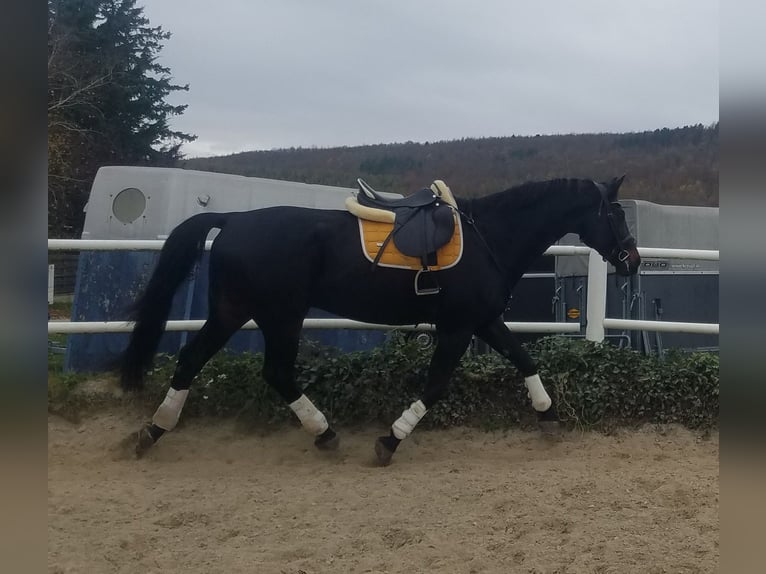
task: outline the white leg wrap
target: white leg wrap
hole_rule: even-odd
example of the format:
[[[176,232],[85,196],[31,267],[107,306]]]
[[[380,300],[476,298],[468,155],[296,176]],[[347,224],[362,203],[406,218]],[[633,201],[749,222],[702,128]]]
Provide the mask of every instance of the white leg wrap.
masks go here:
[[[309,399],[305,395],[301,395],[301,397],[288,405],[298,417],[306,430],[314,435],[319,435],[326,431],[329,426],[323,413],[317,409]]]
[[[153,423],[159,427],[167,431],[173,430],[177,424],[182,410],[188,396],[189,390],[177,390],[170,388],[167,393],[165,398],[153,416]]]
[[[410,407],[403,412],[401,417],[394,422],[392,426],[392,430],[395,437],[402,440],[408,437],[422,418],[427,412],[426,408],[422,401],[418,400],[410,405]]]
[[[532,404],[535,410],[542,412],[547,411],[553,403],[545,390],[538,374],[536,374],[525,378],[525,384],[528,390],[528,395],[532,401]]]

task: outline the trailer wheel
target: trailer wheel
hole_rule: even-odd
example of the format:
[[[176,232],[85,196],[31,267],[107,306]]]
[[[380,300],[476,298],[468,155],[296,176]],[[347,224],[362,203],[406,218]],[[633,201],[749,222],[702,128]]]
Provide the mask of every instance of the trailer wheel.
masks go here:
[[[408,340],[413,340],[417,345],[420,349],[425,350],[432,348],[436,343],[437,338],[434,332],[422,331],[420,332],[413,332],[408,335]]]

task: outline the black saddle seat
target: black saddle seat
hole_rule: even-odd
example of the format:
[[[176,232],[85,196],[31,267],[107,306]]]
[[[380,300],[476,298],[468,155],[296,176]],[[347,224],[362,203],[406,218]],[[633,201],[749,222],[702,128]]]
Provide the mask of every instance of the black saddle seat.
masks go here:
[[[425,188],[418,191],[409,196],[401,198],[387,198],[381,195],[362,180],[358,179],[360,192],[357,196],[357,200],[360,204],[380,209],[395,210],[398,208],[415,208],[435,204],[439,201],[439,198],[431,189]]]

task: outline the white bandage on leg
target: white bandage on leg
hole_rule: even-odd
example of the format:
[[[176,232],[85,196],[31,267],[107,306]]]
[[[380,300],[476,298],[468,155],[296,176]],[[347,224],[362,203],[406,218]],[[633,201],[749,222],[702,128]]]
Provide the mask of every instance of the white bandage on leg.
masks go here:
[[[545,390],[538,374],[536,374],[525,378],[525,384],[528,390],[528,395],[532,402],[533,408],[539,412],[543,412],[548,410],[553,403]]]
[[[408,437],[414,429],[414,428],[427,412],[426,408],[422,401],[418,400],[410,405],[410,407],[403,412],[401,417],[393,423],[392,428],[393,433],[396,438],[402,440]]]
[[[298,417],[306,430],[312,434],[319,435],[325,432],[329,426],[323,413],[317,409],[309,399],[304,394],[298,399],[288,405]]]
[[[170,431],[174,429],[178,422],[180,415],[189,393],[188,389],[182,390],[177,390],[170,388],[167,393],[165,398],[155,413],[152,422],[163,430]]]

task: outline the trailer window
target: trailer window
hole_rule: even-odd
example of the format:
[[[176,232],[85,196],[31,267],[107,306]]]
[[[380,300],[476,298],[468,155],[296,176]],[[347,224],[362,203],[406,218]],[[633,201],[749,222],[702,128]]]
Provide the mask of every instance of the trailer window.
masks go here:
[[[114,215],[119,221],[125,224],[131,223],[137,219],[144,213],[146,206],[146,199],[143,193],[137,188],[126,188],[121,191],[115,196],[112,207]]]

